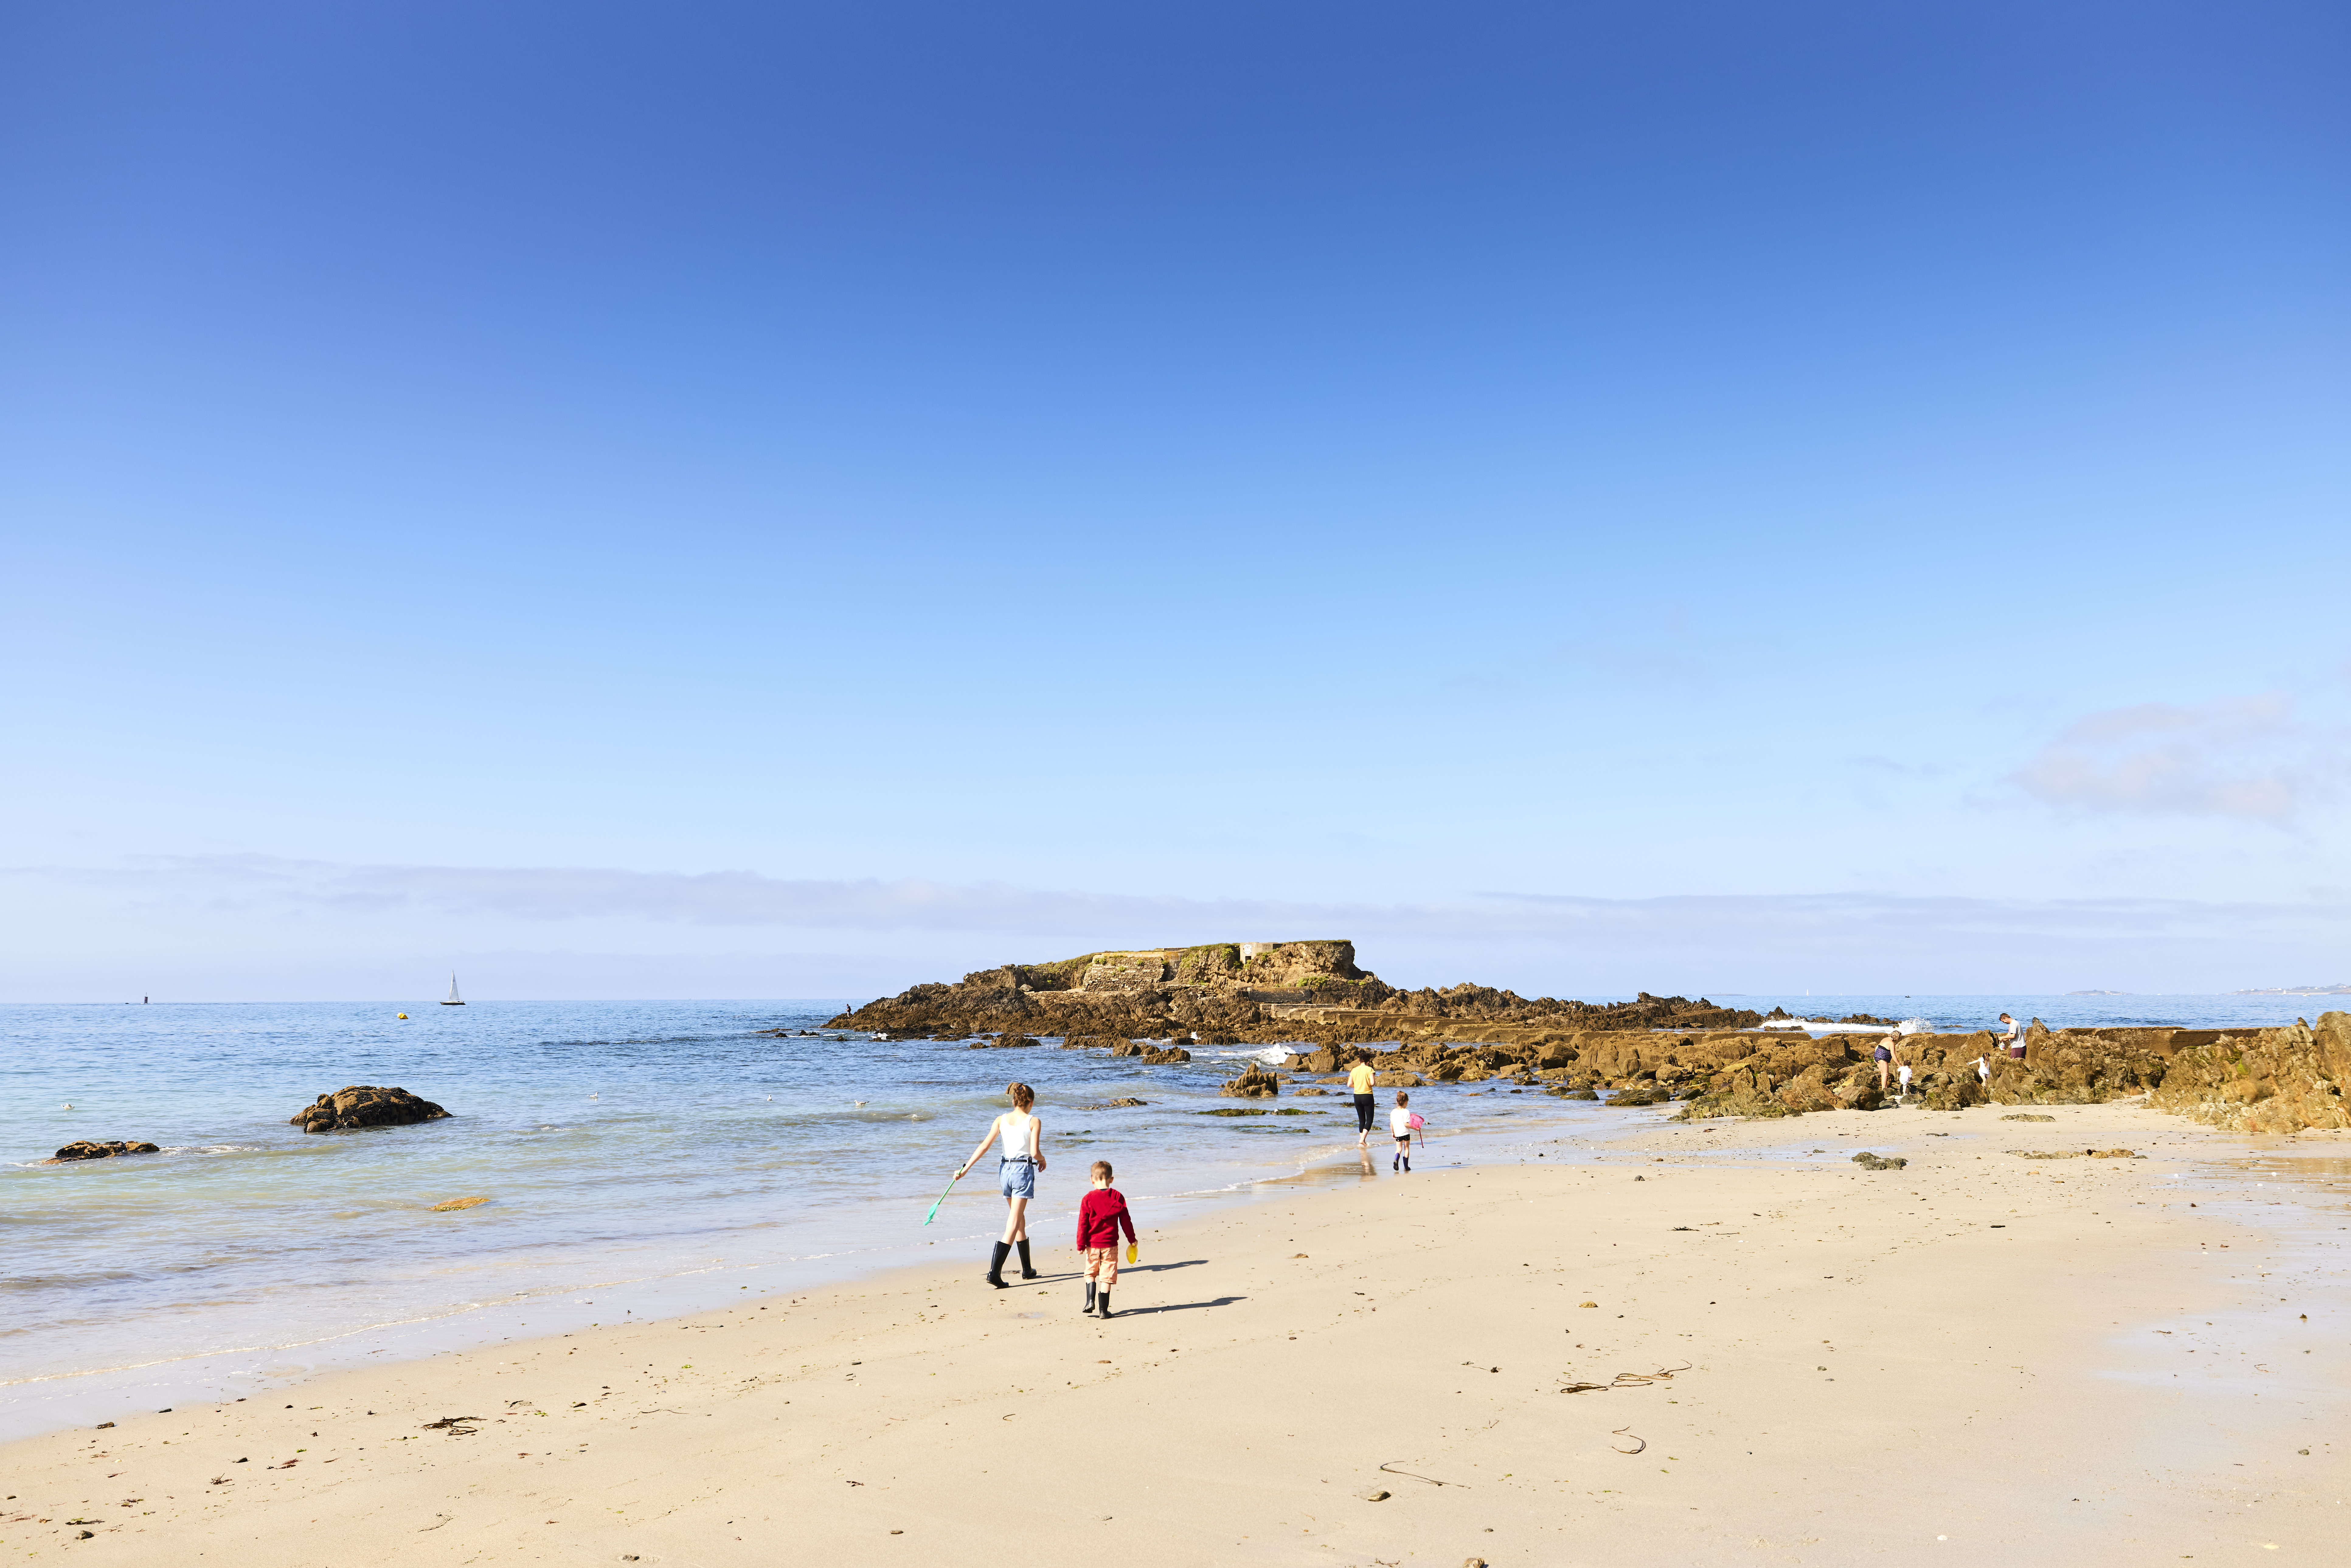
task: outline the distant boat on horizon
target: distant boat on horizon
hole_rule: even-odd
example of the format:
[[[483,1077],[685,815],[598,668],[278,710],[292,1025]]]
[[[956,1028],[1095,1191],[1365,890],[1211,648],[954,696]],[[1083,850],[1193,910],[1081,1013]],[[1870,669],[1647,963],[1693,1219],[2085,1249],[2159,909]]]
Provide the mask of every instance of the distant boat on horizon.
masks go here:
[[[459,993],[456,979],[453,970],[449,995],[440,1005],[448,1006],[461,1006],[465,1005]]]

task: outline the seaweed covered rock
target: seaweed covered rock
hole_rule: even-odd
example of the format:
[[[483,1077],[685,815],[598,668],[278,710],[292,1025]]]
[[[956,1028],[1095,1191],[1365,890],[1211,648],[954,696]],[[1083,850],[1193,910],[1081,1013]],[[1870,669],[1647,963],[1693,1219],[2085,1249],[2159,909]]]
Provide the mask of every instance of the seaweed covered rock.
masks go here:
[[[152,1143],[131,1141],[104,1141],[78,1140],[57,1149],[53,1158],[46,1163],[53,1164],[160,1152],[159,1146]]]
[[[288,1121],[310,1133],[415,1124],[449,1117],[451,1113],[438,1104],[425,1101],[399,1087],[348,1086],[330,1094],[322,1094],[311,1104]]]
[[[1988,1097],[1984,1087],[1972,1071],[1931,1073],[1914,1086],[1914,1092],[1923,1092],[1925,1107],[1937,1111],[1957,1111],[1986,1103]]]

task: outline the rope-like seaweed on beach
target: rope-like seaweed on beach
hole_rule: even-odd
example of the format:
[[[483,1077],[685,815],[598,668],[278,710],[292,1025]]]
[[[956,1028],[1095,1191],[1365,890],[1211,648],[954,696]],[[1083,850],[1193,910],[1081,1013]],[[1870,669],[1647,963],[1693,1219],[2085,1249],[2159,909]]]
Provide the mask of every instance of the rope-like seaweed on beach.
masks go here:
[[[1391,1461],[1376,1467],[1381,1471],[1420,1479],[1439,1487],[1452,1486],[1461,1490],[1474,1490],[1462,1483],[1448,1483],[1412,1472],[1405,1472],[1393,1468],[1395,1462]]]
[[[1693,1364],[1684,1363],[1675,1367],[1661,1369],[1655,1373],[1646,1375],[1619,1373],[1607,1384],[1582,1382],[1562,1387],[1559,1392],[1562,1394],[1574,1394],[1646,1385],[1652,1383],[1669,1380],[1678,1372],[1691,1369]]]
[[[1614,1429],[1612,1436],[1626,1436],[1640,1446],[1633,1449],[1624,1449],[1612,1443],[1612,1448],[1621,1454],[1636,1455],[1646,1450],[1646,1444],[1645,1439],[1630,1432],[1630,1424],[1625,1427]]]

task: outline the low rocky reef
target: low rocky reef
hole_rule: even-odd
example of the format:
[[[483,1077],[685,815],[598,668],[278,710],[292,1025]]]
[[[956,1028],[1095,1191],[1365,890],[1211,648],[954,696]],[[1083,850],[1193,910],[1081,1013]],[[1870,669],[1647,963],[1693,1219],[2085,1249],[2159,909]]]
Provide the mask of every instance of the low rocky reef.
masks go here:
[[[78,1140],[57,1149],[52,1158],[42,1163],[57,1164],[161,1152],[159,1145],[150,1142]]]
[[[828,1026],[901,1039],[994,1036],[991,1046],[1059,1035],[1067,1048],[1102,1048],[1155,1063],[1189,1061],[1185,1046],[1295,1045],[1283,1071],[1327,1076],[1368,1061],[1381,1088],[1504,1079],[1520,1087],[1627,1105],[1682,1103],[1681,1117],[1781,1116],[1830,1109],[1875,1109],[1884,1103],[1869,1035],[1755,1032],[1761,1024],[1792,1019],[1672,996],[1604,1004],[1520,996],[1477,984],[1401,991],[1358,967],[1352,941],[1320,940],[1102,951],[1043,964],[1008,964],[950,982],[927,983],[834,1017]],[[2351,1014],[2331,1012],[2288,1027],[2050,1029],[2032,1021],[2023,1061],[2009,1058],[1988,1032],[1905,1036],[1901,1056],[1914,1069],[1910,1094],[1933,1110],[1976,1104],[2093,1103],[2145,1094],[2152,1105],[2235,1131],[2278,1132],[2351,1126],[2343,1087],[2351,1081]],[[1223,1088],[1233,1098],[1270,1098],[1281,1092],[1281,1076],[1254,1065]],[[1895,1020],[1852,1015],[1842,1023],[1893,1027]]]
[[[288,1120],[310,1134],[349,1129],[411,1124],[450,1117],[451,1113],[438,1104],[425,1101],[399,1087],[350,1086],[324,1095]]]
[[[1698,1000],[1643,995],[1633,1002],[1598,1004],[1537,997],[1475,984],[1402,991],[1357,966],[1354,944],[1345,940],[1315,940],[1096,952],[1042,964],[1010,964],[967,975],[961,981],[925,983],[837,1016],[827,1026],[903,1037],[960,1038],[986,1033],[1173,1040],[1212,1045],[1477,1040],[1521,1044],[1576,1031],[1753,1028],[1764,1015]]]
[[[2351,1080],[2351,1014],[2335,1012],[2291,1026],[2217,1030],[2130,1028],[2049,1030],[2035,1019],[2025,1032],[2025,1058],[2011,1060],[1988,1033],[1912,1035],[1903,1040],[1899,1055],[1914,1069],[1911,1091],[1928,1109],[1946,1110],[1978,1104],[2086,1104],[2145,1095],[2150,1106],[2231,1130],[2273,1133],[2351,1127],[2343,1089]],[[1754,1051],[1749,1041],[1688,1040],[1643,1064],[1642,1075],[1664,1097],[1687,1100],[1683,1118],[1716,1115],[1769,1116],[1838,1108],[1873,1109],[1883,1103],[1869,1037],[1789,1040]]]
[[[1479,1041],[1355,1042],[1293,1051],[1274,1070],[1253,1062],[1219,1090],[1227,1097],[1256,1099],[1325,1091],[1282,1075],[1317,1077],[1331,1084],[1359,1061],[1373,1066],[1378,1089],[1498,1081],[1564,1097],[1629,1106],[1681,1103],[1677,1119],[1787,1116],[1828,1110],[1876,1110],[1896,1102],[1898,1074],[1882,1090],[1872,1052],[1878,1036],[1737,1031],[1607,1031],[1549,1035],[1531,1044]],[[2011,1059],[1988,1031],[1904,1036],[1899,1054],[1914,1071],[1907,1102],[1941,1111],[1977,1105],[2090,1104],[2145,1095],[2151,1106],[2231,1130],[2270,1133],[2351,1127],[2344,1086],[2351,1082],[2351,1014],[2330,1012],[2313,1024],[2226,1030],[2135,1028],[2049,1030],[2035,1019],[2025,1032],[2026,1058]],[[1063,1048],[1095,1047],[1155,1064],[1191,1060],[1187,1051],[1113,1037],[1089,1036],[1066,1040]]]
[[[2151,1106],[2231,1130],[2268,1133],[2351,1127],[2344,1087],[2351,1082],[2351,1014],[2330,1012],[2313,1024],[2223,1030],[2133,1028],[2049,1030],[2035,1019],[2025,1032],[2026,1057],[2011,1060],[1988,1032],[1907,1035],[1899,1054],[1914,1070],[1909,1096],[1930,1110],[1954,1110],[1975,1104],[2086,1104],[2145,1095]],[[1326,1048],[1293,1055],[1282,1065],[1291,1071],[1332,1074],[1364,1060],[1379,1071],[1381,1086],[1499,1080],[1581,1098],[1607,1089],[1611,1104],[1683,1103],[1677,1119],[1782,1116],[1837,1109],[1876,1110],[1895,1098],[1880,1087],[1872,1036],[1653,1031],[1569,1036],[1530,1046],[1471,1043]]]

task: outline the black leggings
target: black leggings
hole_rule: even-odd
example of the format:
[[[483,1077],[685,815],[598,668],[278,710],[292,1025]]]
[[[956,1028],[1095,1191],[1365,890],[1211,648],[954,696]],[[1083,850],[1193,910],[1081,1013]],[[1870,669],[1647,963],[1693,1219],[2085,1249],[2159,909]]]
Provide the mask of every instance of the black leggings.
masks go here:
[[[1373,1129],[1374,1114],[1374,1096],[1368,1094],[1356,1094],[1353,1099],[1359,1132],[1367,1132]]]

